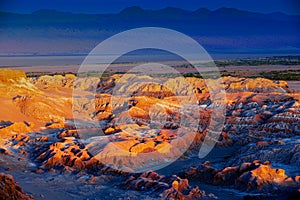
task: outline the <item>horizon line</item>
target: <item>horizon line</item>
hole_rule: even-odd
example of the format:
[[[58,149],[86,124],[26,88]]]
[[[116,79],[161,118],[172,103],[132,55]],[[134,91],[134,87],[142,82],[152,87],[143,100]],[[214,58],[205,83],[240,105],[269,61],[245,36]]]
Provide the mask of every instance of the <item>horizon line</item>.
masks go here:
[[[237,11],[241,11],[256,14],[263,14],[267,15],[274,14],[283,14],[289,16],[300,16],[300,13],[287,13],[283,11],[265,12],[253,11],[230,7],[224,6],[221,7],[216,9],[211,9],[203,7],[200,7],[194,10],[187,9],[183,9],[178,7],[171,6],[167,6],[163,8],[157,9],[147,9],[143,8],[140,6],[129,6],[122,9],[118,12],[81,12],[71,11],[67,11],[51,8],[44,8],[38,9],[34,11],[28,12],[18,12],[14,11],[0,10],[0,12],[5,13],[27,15],[33,14],[39,11],[52,11],[60,13],[71,14],[76,14],[95,15],[100,15],[100,14],[104,15],[115,14],[119,14],[123,12],[128,9],[133,8],[139,9],[145,11],[162,11],[168,9],[176,9],[189,12],[190,13],[192,13],[202,9],[212,12],[215,12],[224,9],[233,9]]]

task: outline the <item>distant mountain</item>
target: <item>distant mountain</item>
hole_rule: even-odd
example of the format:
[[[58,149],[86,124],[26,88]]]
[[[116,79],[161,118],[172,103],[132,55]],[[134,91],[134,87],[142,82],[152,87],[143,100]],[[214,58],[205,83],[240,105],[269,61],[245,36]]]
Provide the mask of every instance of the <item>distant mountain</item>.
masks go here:
[[[291,52],[300,51],[300,15],[287,15],[283,13],[276,13],[266,14],[244,11],[231,8],[221,8],[213,11],[203,8],[193,11],[189,11],[178,8],[169,7],[158,10],[146,10],[139,7],[129,7],[116,14],[80,14],[56,11],[54,10],[39,10],[30,14],[20,14],[4,12],[0,12],[0,54],[13,53],[39,54],[74,53],[87,53],[100,42],[116,33],[133,28],[149,26],[161,27],[173,29],[189,35],[195,39],[209,51],[229,52],[266,51],[278,51]]]

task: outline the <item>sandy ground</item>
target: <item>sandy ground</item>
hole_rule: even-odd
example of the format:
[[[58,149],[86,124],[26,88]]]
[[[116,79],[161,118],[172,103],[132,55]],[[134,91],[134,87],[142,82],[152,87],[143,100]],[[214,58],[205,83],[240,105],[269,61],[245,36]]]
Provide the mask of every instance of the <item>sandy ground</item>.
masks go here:
[[[225,70],[229,72],[242,71],[247,71],[251,73],[256,72],[280,71],[287,70],[300,70],[300,66],[298,65],[285,66],[279,65],[269,65],[267,66],[264,65],[260,66],[233,66],[219,67],[220,72],[221,71]],[[48,66],[44,65],[46,66],[34,66],[12,67],[9,68],[13,69],[21,69],[25,71],[26,72],[53,72],[51,73],[60,72],[70,72],[77,73],[79,68],[80,68],[80,65],[72,65]],[[124,63],[124,64],[111,64],[107,71],[112,72],[126,72],[130,69],[143,63],[128,64]],[[194,68],[176,67],[174,68],[179,71],[181,73],[188,73],[197,72]],[[162,64],[173,66],[177,65],[182,63],[174,62],[162,62]],[[104,69],[102,68],[106,65],[101,64],[93,66],[95,70]],[[212,70],[208,67],[204,68],[201,69],[205,72],[208,72]]]
[[[0,106],[0,111],[1,109],[0,115],[0,119],[2,120],[14,122],[22,122],[24,121],[34,123],[34,130],[39,130],[40,128],[38,127],[41,127],[45,125],[45,124],[30,117],[26,116],[25,115],[21,113],[20,109],[15,105],[11,98],[9,98],[1,97]]]
[[[294,89],[295,90],[300,91],[300,81],[287,81],[288,84],[290,88]]]

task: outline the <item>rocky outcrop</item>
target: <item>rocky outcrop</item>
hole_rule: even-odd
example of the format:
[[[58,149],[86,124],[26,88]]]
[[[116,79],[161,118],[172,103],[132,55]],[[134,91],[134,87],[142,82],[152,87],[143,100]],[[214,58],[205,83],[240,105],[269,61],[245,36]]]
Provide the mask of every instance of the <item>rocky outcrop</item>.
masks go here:
[[[5,82],[14,81],[19,81],[21,79],[25,79],[27,78],[25,72],[21,70],[12,70],[8,68],[4,69],[0,69],[0,82],[4,82],[5,84]]]
[[[261,141],[259,140],[255,143],[250,143],[239,149],[235,157],[234,155],[227,163],[229,165],[237,164],[241,164],[242,162],[246,162],[253,161],[257,159],[264,161],[270,161],[274,163],[281,163],[287,165],[298,167],[300,166],[300,159],[299,154],[300,148],[299,141],[299,137],[294,137],[292,138],[288,138],[280,140],[271,140]]]
[[[30,123],[32,124],[26,123],[21,122],[19,123],[10,123],[5,125],[5,127],[0,128],[0,146],[4,145],[7,142],[14,136],[18,134],[26,134],[32,131],[32,129],[34,126],[34,124]]]
[[[93,165],[97,163],[97,160],[93,159],[91,154],[87,150],[84,145],[75,141],[68,137],[63,141],[54,143],[50,145],[46,144],[40,148],[37,148],[34,153],[36,162],[41,163],[41,168],[48,170],[52,168],[67,171],[82,170],[90,168]]]
[[[64,93],[60,90],[50,90],[46,91],[40,89],[40,84],[44,83],[50,87],[63,88],[73,87],[71,82],[75,79],[74,75],[57,76],[41,77],[38,83],[26,78],[25,72],[19,70],[1,69],[0,72],[0,94],[3,99],[1,103],[6,110],[11,110],[17,113],[3,113],[0,116],[8,116],[10,119],[14,117],[19,120],[26,119],[26,121],[41,121],[45,123],[53,121],[62,120],[62,118],[71,116],[71,106],[72,102],[70,90]],[[16,108],[20,110],[16,112]]]
[[[42,89],[46,89],[63,88],[73,88],[75,79],[76,79],[76,76],[72,74],[68,74],[64,75],[57,75],[51,76],[47,75],[38,77],[35,81],[35,79],[32,79],[32,83],[37,87]]]
[[[0,70],[0,93],[2,98],[5,97],[13,98],[14,97],[21,94],[26,94],[31,93],[35,94],[37,93],[41,93],[33,84],[29,82],[24,71],[19,70],[1,69]]]
[[[158,80],[149,76],[139,76],[132,74],[128,74],[124,75],[114,75],[108,78],[101,81],[97,86],[97,91],[100,93],[128,93],[136,95],[160,97],[161,98],[171,96],[175,94],[179,95],[189,95],[193,92],[197,94],[208,93],[209,91],[207,84],[214,85],[218,82],[222,83],[225,90],[229,93],[243,92],[266,93],[274,92],[283,93],[289,93],[293,91],[293,90],[289,88],[287,82],[283,81],[274,81],[262,78],[247,78],[225,77],[220,78],[220,80],[210,79],[205,79],[193,78],[189,77],[185,79],[181,77],[173,78],[165,78],[161,77]],[[91,80],[94,78],[86,78]]]
[[[251,163],[245,162],[238,166],[226,167],[221,170],[213,167],[207,162],[198,166],[187,169],[184,173],[184,177],[190,178],[194,180],[199,180],[206,183],[216,185],[224,185],[233,186],[241,190],[252,191],[258,192],[262,190],[265,191],[278,191],[276,190],[285,191],[297,191],[297,188],[299,188],[300,180],[298,176],[294,177],[288,177],[283,169],[275,169],[271,167],[269,162],[262,163],[259,161],[255,161]]]
[[[16,200],[20,200],[18,199],[27,200],[32,200],[35,198],[31,195],[29,195],[25,193],[23,189],[19,186],[19,184],[15,182],[13,176],[1,173],[0,174],[0,199],[3,200],[9,200],[7,199]]]
[[[192,200],[201,196],[205,196],[205,192],[200,191],[198,187],[191,188],[189,184],[187,179],[182,179],[175,175],[171,177],[162,176],[152,171],[148,171],[144,173],[139,175],[130,176],[125,182],[121,184],[121,188],[126,189],[136,190],[143,191],[150,191],[154,193],[158,193],[162,197],[165,199]]]
[[[253,78],[255,79],[249,78],[243,78],[227,77],[223,77],[222,79],[225,84],[226,91],[230,93],[239,92],[244,92],[265,93],[276,92],[283,93],[292,92],[292,91],[288,86],[287,82],[285,81],[273,81],[268,79],[262,78]]]

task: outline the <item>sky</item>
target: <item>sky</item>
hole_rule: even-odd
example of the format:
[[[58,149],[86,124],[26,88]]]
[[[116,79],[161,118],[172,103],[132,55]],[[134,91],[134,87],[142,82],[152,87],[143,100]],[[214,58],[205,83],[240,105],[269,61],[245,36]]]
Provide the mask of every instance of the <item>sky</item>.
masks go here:
[[[206,8],[213,10],[223,7],[227,7],[256,12],[266,13],[277,12],[282,12],[288,14],[300,14],[300,0],[0,0],[0,10],[4,11],[20,13],[30,13],[42,9],[52,9],[62,11],[80,13],[117,13],[127,7],[134,6],[138,6],[145,9],[161,9],[167,7],[176,7],[188,10],[195,10],[199,8]]]

